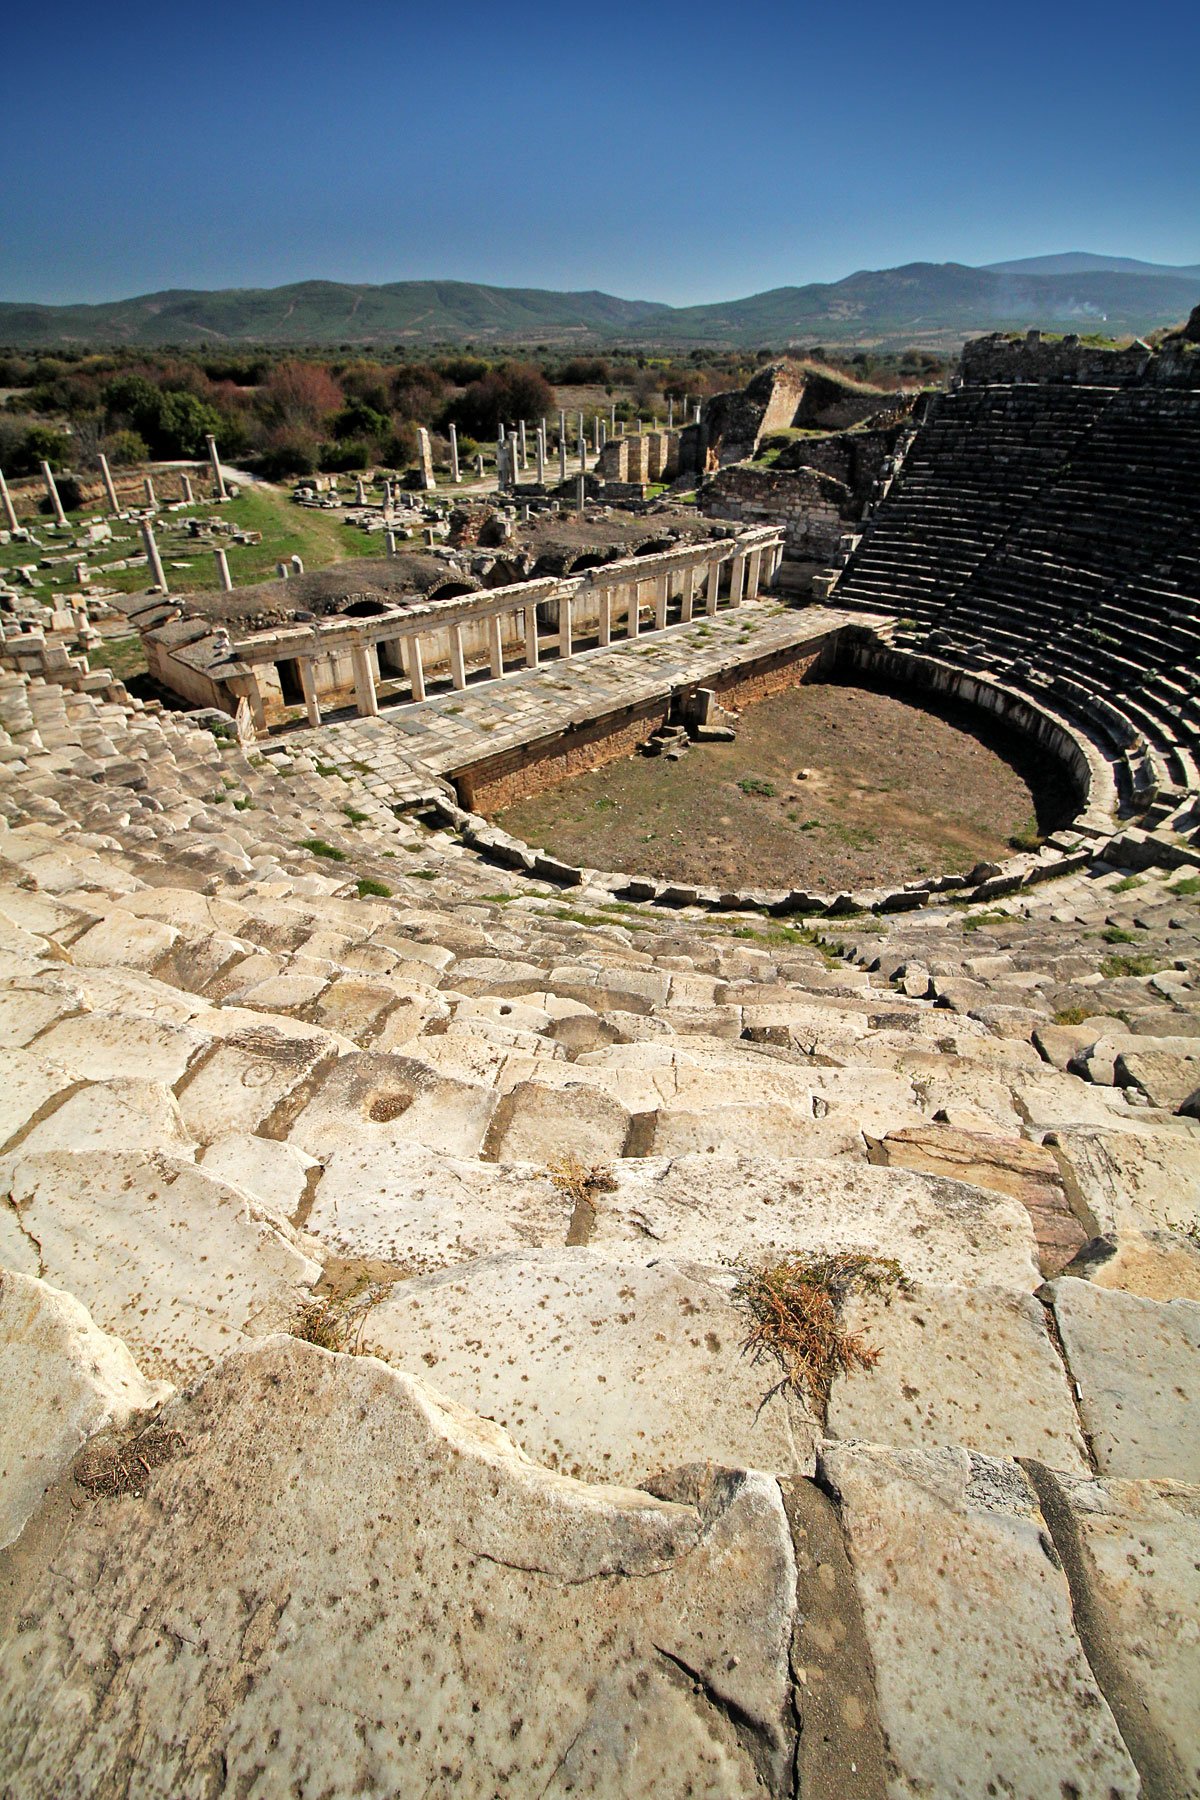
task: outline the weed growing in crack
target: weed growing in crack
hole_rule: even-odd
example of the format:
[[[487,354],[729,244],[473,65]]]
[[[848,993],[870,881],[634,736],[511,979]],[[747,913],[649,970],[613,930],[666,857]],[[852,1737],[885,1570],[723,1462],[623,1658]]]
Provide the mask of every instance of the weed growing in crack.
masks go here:
[[[911,1286],[897,1261],[849,1251],[824,1256],[796,1256],[743,1271],[734,1290],[734,1299],[750,1313],[753,1323],[744,1347],[754,1361],[772,1359],[783,1372],[777,1388],[787,1386],[806,1395],[815,1411],[824,1414],[834,1376],[873,1368],[881,1354],[858,1333],[844,1330],[841,1318],[846,1301],[855,1293],[885,1297]]]

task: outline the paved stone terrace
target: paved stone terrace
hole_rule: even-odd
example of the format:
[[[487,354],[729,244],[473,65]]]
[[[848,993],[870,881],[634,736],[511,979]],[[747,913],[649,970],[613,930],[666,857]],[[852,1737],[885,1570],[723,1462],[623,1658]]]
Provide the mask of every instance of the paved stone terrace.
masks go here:
[[[728,669],[786,649],[813,645],[847,624],[872,623],[861,614],[814,606],[798,613],[769,598],[659,633],[505,675],[502,679],[474,680],[466,690],[450,690],[427,702],[386,707],[377,718],[356,718],[290,733],[266,748],[269,756],[303,751],[343,771],[353,771],[372,796],[393,804],[411,802],[428,794],[437,777],[480,760],[690,684],[702,684]]]

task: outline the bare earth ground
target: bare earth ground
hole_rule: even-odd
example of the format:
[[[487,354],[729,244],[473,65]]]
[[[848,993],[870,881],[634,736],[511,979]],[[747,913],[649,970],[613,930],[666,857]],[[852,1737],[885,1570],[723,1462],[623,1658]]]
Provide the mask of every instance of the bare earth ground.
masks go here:
[[[743,712],[736,743],[693,746],[679,763],[636,755],[507,808],[497,821],[516,836],[583,865],[652,875],[704,885],[797,886],[821,890],[903,881],[925,873],[953,873],[1011,854],[1010,836],[1052,827],[1070,813],[1067,797],[1048,768],[1031,759],[1026,748],[955,712],[935,713],[883,692],[822,682],[799,686]]]

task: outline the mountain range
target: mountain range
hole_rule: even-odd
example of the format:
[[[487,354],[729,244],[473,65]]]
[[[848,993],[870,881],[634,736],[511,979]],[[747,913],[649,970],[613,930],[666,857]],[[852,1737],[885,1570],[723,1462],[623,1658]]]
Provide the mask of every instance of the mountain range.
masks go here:
[[[1200,300],[1200,265],[1174,267],[1075,252],[975,267],[954,263],[914,263],[879,271],[861,270],[837,282],[778,288],[728,302],[684,307],[614,297],[603,293],[506,288],[456,281],[407,281],[378,285],[312,281],[265,289],[172,290],[94,305],[0,304],[0,344],[16,348],[219,345],[284,345],[355,349],[373,345],[548,345],[557,349],[627,344],[673,348],[837,345],[847,347],[956,349],[966,337],[993,330],[1038,328],[1115,336],[1139,335],[1183,319]]]

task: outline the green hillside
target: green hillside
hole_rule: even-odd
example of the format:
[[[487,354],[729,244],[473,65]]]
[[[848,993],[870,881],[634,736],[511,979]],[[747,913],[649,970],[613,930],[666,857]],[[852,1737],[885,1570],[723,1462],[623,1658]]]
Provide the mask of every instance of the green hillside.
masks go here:
[[[173,290],[89,307],[0,303],[0,343],[18,348],[146,346],[222,343],[360,347],[375,344],[597,344],[621,342],[677,347],[812,344],[955,347],[966,337],[990,330],[1029,328],[1122,336],[1148,332],[1186,317],[1200,299],[1200,277],[1190,271],[1154,273],[1089,268],[1049,274],[919,262],[884,271],[860,271],[838,282],[781,288],[725,303],[679,308],[592,292],[570,293],[438,281],[402,282],[376,286],[314,281],[271,289]]]

